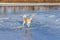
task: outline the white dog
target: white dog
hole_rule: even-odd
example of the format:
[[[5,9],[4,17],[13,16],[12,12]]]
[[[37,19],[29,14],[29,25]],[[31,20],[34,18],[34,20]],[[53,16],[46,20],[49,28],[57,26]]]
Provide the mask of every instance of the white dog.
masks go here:
[[[30,25],[30,24],[32,20],[32,18],[27,18],[25,14],[23,17],[23,27],[26,22],[27,25],[29,29]]]

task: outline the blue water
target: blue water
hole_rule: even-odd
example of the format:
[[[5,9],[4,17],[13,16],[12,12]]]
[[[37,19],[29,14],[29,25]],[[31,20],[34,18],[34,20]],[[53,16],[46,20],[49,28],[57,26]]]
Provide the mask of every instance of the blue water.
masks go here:
[[[54,9],[42,10],[38,10],[31,12],[26,12],[28,13],[24,12],[26,13],[16,14],[4,15],[0,15],[0,18],[6,18],[4,19],[0,19],[0,40],[60,40],[60,8],[56,8],[58,9]],[[27,17],[32,17],[33,18],[32,23],[31,22],[30,28],[27,28],[26,24],[23,28],[22,23],[22,17],[23,15],[27,15]],[[21,27],[21,28],[20,29],[20,27]]]

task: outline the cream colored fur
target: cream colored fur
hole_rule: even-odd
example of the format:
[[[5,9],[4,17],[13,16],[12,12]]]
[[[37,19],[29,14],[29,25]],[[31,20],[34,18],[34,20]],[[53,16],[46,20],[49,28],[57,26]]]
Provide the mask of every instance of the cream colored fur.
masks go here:
[[[30,26],[30,24],[32,20],[32,18],[27,18],[25,14],[23,17],[23,27],[25,23],[26,25],[27,23],[28,29]]]

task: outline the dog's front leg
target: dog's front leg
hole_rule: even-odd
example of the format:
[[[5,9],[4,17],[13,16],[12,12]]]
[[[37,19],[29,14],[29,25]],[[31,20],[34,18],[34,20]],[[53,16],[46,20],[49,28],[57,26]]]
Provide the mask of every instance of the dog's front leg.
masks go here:
[[[24,28],[25,21],[23,22],[23,26]]]
[[[27,23],[28,29],[30,27],[30,23]]]

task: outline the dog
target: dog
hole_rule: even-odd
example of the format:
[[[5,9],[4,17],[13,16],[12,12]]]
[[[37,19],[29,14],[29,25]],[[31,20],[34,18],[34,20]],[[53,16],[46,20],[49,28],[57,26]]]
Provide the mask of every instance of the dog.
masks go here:
[[[28,29],[30,26],[30,24],[32,20],[32,18],[27,18],[25,14],[23,17],[23,27],[25,23],[26,25],[27,23]]]

